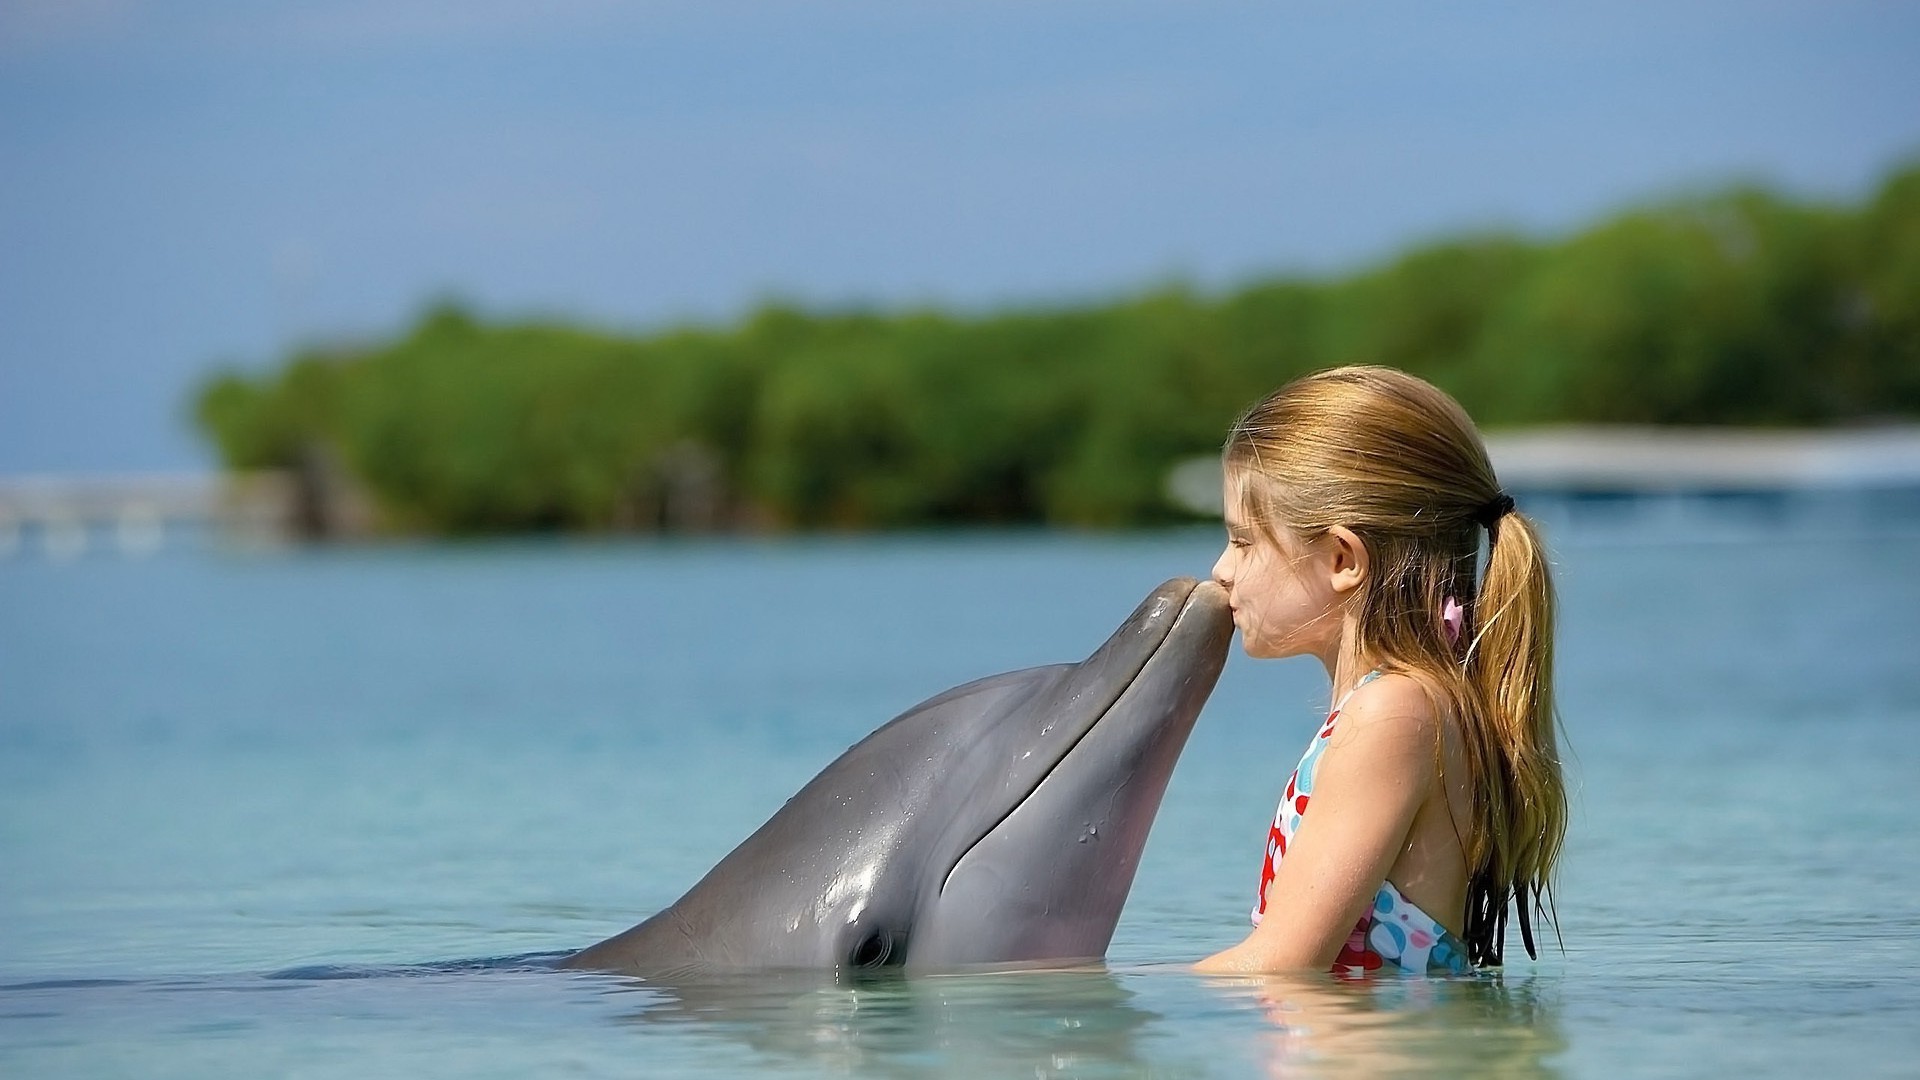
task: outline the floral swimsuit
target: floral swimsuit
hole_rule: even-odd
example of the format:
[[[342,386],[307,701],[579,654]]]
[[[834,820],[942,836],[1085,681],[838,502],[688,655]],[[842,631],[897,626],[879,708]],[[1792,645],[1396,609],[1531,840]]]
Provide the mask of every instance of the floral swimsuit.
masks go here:
[[[1337,956],[1332,970],[1337,974],[1361,974],[1387,967],[1416,974],[1459,975],[1471,972],[1464,943],[1403,896],[1391,881],[1382,881],[1370,911],[1360,920]],[[1250,916],[1257,927],[1265,912],[1267,891],[1310,802],[1316,768],[1334,730],[1340,711],[1352,693],[1382,674],[1377,669],[1360,680],[1334,708],[1306,750],[1289,781],[1269,833],[1256,906]]]

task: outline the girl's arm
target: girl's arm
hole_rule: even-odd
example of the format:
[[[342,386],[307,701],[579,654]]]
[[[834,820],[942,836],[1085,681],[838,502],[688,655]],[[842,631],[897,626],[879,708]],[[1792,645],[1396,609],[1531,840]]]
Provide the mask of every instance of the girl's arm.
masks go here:
[[[1200,971],[1250,973],[1295,970],[1327,971],[1373,899],[1407,841],[1414,817],[1434,780],[1438,727],[1428,699],[1413,680],[1389,676],[1356,694],[1342,712],[1333,738],[1317,767],[1310,805],[1277,869],[1266,896],[1265,918],[1243,942],[1198,963]]]

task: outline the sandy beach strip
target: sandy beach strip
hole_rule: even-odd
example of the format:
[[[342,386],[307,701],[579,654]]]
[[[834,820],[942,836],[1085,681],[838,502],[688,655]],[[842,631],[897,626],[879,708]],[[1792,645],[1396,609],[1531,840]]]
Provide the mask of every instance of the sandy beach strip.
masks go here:
[[[1573,426],[1488,433],[1486,444],[1503,485],[1519,490],[1659,492],[1920,487],[1920,424],[1823,430]]]

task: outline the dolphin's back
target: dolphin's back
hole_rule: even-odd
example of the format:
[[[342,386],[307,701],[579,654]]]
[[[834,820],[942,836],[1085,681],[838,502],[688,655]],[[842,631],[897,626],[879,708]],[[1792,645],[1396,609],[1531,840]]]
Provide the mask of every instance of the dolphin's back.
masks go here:
[[[900,727],[923,728],[947,719],[946,710],[956,702],[966,702],[970,717],[1008,711],[1051,685],[1076,666],[1071,664],[1055,664],[1028,668],[989,676],[956,686],[933,696],[906,710],[849,748],[836,765],[892,729]]]
[[[993,962],[1102,956],[1112,933],[1170,771],[1221,668],[1232,627],[1222,589],[1179,577],[1156,588],[1094,653],[1081,663],[1031,668],[975,680],[929,698],[889,721],[842,753],[672,905],[631,929],[570,957],[563,966],[624,971],[650,977],[775,968],[848,968],[901,965],[924,972]]]
[[[911,907],[911,896],[862,895],[838,887],[841,882],[866,880],[884,886],[917,884],[890,866],[908,844],[926,847],[925,832],[947,828],[938,809],[921,805],[976,741],[983,724],[1020,709],[1075,667],[1064,663],[1001,673],[956,686],[915,705],[849,747],[670,906],[628,930],[567,958],[563,967],[610,968],[661,975],[774,967],[830,967],[845,963],[863,937],[859,917],[849,921],[844,913],[856,907],[869,923],[895,914],[888,907]]]

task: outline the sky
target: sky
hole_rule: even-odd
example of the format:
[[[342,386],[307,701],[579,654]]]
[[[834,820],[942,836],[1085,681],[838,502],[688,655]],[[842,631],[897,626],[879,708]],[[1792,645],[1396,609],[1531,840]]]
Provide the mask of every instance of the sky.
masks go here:
[[[1278,272],[1340,273],[1435,237],[1494,227],[1558,236],[1638,201],[1754,180],[1806,198],[1859,200],[1894,166],[1920,157],[1920,5],[1843,0],[1557,3],[1283,2],[693,2],[330,0],[277,4],[215,0],[0,0],[0,474],[201,471],[214,462],[188,420],[194,384],[216,368],[269,366],[297,345],[395,334],[436,298],[459,298],[487,317],[561,316],[629,330],[732,318],[770,298],[816,305],[996,305],[1098,300],[1173,280],[1213,290]]]

